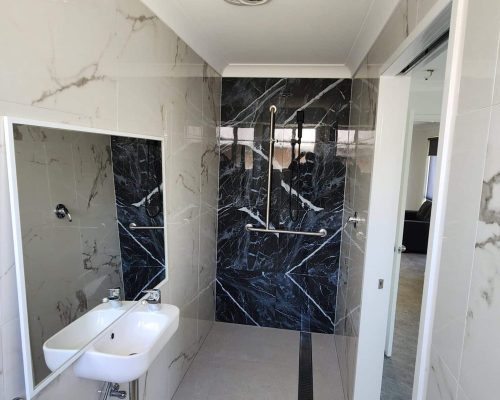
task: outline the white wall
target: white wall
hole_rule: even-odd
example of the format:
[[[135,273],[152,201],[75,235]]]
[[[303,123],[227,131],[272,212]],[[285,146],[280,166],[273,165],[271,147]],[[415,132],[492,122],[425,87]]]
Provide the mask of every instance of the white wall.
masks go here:
[[[166,137],[166,179],[169,283],[163,287],[163,300],[181,307],[181,321],[179,331],[157,360],[148,375],[144,399],[170,399],[209,330],[214,317],[214,295],[218,156],[217,143],[217,123],[220,119],[220,76],[140,3],[134,0],[43,1],[39,0],[0,0],[0,45],[2,52],[0,63],[0,114]],[[3,135],[0,136],[0,248],[0,399],[9,400],[23,392],[23,382],[12,239]],[[97,399],[98,383],[75,378],[69,369],[39,395],[42,400],[67,398],[68,392],[73,400]]]
[[[414,114],[414,120],[422,122],[439,122],[440,120],[442,103],[442,87],[438,90],[430,90],[426,91],[416,90],[412,87],[410,101],[410,109]]]
[[[413,131],[411,148],[409,172],[408,177],[408,186],[406,204],[406,210],[418,210],[424,199],[424,193],[426,182],[427,161],[429,145],[429,138],[438,137],[439,133],[439,123],[417,123],[414,124]]]
[[[498,294],[500,287],[500,258],[499,243],[500,221],[498,203],[500,164],[500,70],[499,48],[500,38],[500,2],[484,0],[456,0],[455,6],[466,10],[463,42],[461,36],[462,29],[457,34],[457,46],[464,52],[459,57],[458,71],[460,75],[457,112],[451,128],[452,136],[451,157],[445,161],[450,173],[446,189],[446,217],[443,236],[438,239],[442,247],[440,265],[427,394],[427,400],[450,399],[465,400],[498,398],[500,383],[498,376],[500,369],[500,298]]]

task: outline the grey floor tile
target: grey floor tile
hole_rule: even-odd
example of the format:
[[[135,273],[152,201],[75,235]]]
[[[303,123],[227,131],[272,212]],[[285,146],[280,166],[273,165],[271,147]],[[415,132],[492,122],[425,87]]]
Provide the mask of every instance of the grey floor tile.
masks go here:
[[[298,380],[299,332],[216,322],[172,400],[293,400],[297,398]],[[343,400],[338,361],[336,353],[333,335],[313,334],[313,358],[315,379],[315,400]]]

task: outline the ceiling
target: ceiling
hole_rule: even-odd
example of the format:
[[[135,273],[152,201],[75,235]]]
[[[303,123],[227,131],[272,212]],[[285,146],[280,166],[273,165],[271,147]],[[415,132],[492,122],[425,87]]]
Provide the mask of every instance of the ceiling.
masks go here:
[[[225,76],[249,75],[253,70],[253,75],[264,74],[277,76],[281,74],[305,76],[309,74],[342,77],[350,76],[353,69],[362,61],[363,51],[367,52],[380,32],[396,5],[397,0],[273,0],[262,6],[237,6],[229,4],[222,0],[142,0],[150,9],[217,70]]]

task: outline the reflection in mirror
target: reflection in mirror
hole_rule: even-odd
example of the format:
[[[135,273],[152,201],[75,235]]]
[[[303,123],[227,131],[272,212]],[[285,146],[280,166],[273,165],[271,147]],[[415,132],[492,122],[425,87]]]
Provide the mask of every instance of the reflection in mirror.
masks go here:
[[[34,386],[38,384],[129,308],[145,289],[151,289],[165,279],[165,255],[162,166],[162,141],[51,128],[16,123],[12,127],[19,203],[20,228],[22,240],[23,262],[31,360],[25,360],[26,365],[31,365]]]

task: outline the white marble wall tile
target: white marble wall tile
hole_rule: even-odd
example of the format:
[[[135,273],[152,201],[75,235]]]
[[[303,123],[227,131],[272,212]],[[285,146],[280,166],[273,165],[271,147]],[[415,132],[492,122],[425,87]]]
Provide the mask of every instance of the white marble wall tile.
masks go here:
[[[486,157],[484,168],[484,172],[483,183],[494,181],[499,169],[497,160],[498,152],[500,149],[500,105],[496,105],[491,108],[491,117],[487,142]]]
[[[165,93],[168,89],[166,79],[161,77],[141,78],[136,78],[120,77],[118,80],[118,118],[117,122],[119,130],[127,132],[140,132],[146,135],[150,135],[155,136],[159,134],[162,136],[167,133],[165,103],[166,98]]]
[[[500,167],[498,161],[500,118],[500,107],[496,103],[493,85],[498,67],[498,45],[500,34],[498,23],[500,5],[496,2],[468,2],[462,77],[459,98],[461,115],[457,116],[455,136],[453,141],[450,182],[448,189],[447,215],[442,253],[432,348],[432,362],[427,399],[488,399],[497,397],[499,388],[496,372],[499,368],[498,337],[499,324],[497,316],[499,309],[496,292],[500,284],[498,277],[498,255],[497,242],[499,228],[498,212],[499,208],[497,178]]]
[[[181,315],[179,329],[168,344],[166,353],[168,362],[169,395],[168,399],[172,397],[192,362],[199,348],[198,343],[198,336],[197,327],[198,323],[197,316],[197,299],[194,300],[181,309]]]
[[[417,23],[420,22],[431,9],[439,0],[417,0],[417,7],[418,9],[417,14],[418,12],[417,19]]]
[[[18,371],[22,371],[22,360],[20,356],[21,352],[20,323],[18,318],[14,318],[4,324],[0,327],[2,342],[3,375],[5,396],[8,399],[21,395],[24,391],[24,375]]]
[[[209,211],[217,211],[217,196],[218,188],[217,184],[218,180],[218,172],[219,148],[218,143],[214,138],[217,134],[216,129],[205,125],[204,130],[205,134],[210,129],[212,137],[211,139],[202,139],[201,146],[201,165],[200,188],[202,212]]]
[[[346,369],[343,375],[342,375],[344,390],[347,396],[347,399],[353,399],[356,368],[357,358],[358,340],[358,336],[349,336],[348,334],[346,344],[346,358],[347,362]],[[350,318],[347,319],[348,323],[347,330],[351,331],[352,322]]]
[[[458,400],[472,400],[472,398],[468,397],[465,393],[461,386],[459,384],[458,388],[458,392],[456,398]]]
[[[430,400],[454,400],[458,385],[457,380],[446,364],[433,349],[431,353],[431,361],[428,381],[427,396],[426,398]]]
[[[418,24],[439,0],[401,0],[398,4],[394,12],[391,16],[369,52],[368,57],[370,64],[379,67],[391,56],[398,47],[414,30]]]
[[[65,4],[45,1],[22,0],[14,3],[3,1],[1,47],[5,50],[2,65],[2,75],[0,82],[2,100],[12,102],[59,110],[84,115],[108,127],[114,126],[116,118],[115,82],[101,71],[100,64],[114,31],[114,2],[91,1],[83,3],[74,2]],[[12,38],[16,38],[16,45],[12,46]],[[93,21],[91,30],[87,21]],[[16,79],[22,75],[23,79]]]
[[[399,2],[394,12],[387,23],[370,51],[369,56],[370,63],[375,64],[383,64],[400,44],[409,34],[416,24],[417,12],[415,5],[416,1],[414,0],[405,0]]]
[[[493,105],[495,105],[500,104],[500,67],[499,69],[500,61],[500,41],[499,39],[498,45],[497,52],[496,71],[494,83],[493,100]]]
[[[197,296],[198,290],[199,244],[199,217],[187,222],[169,225],[168,237],[169,249],[168,258],[170,286],[170,299],[171,303],[181,308],[192,301]]]
[[[377,79],[369,81],[367,59],[353,80],[350,125],[352,132],[349,136],[349,147],[348,151],[344,213],[344,221],[355,212],[366,221],[369,202],[369,196],[373,159],[377,94]],[[339,335],[336,344],[339,355],[339,362],[344,390],[347,399],[351,399],[353,395],[358,341],[362,283],[364,270],[366,233],[366,222],[361,222],[355,229],[350,223],[343,232],[341,251],[341,277],[339,281],[337,301],[336,334]],[[408,13],[408,6],[405,2],[404,9]]]
[[[147,400],[170,399],[169,395],[170,389],[170,383],[169,374],[167,373],[169,365],[168,350],[166,347],[161,352],[157,358],[152,364],[150,368],[144,376],[139,379],[139,392],[140,400]],[[125,385],[122,389],[128,391],[128,385]]]
[[[217,231],[217,215],[214,210],[206,209],[200,217],[199,268],[199,286],[200,290],[204,290],[215,281],[216,271],[216,240],[213,238]]]
[[[0,252],[2,256],[0,260],[0,381],[0,397],[9,399],[22,394],[24,390],[21,353],[9,350],[10,345],[19,350],[20,332],[15,268],[12,233],[10,222],[10,207],[5,146],[3,133],[0,128],[0,220],[5,222],[0,227]]]
[[[222,82],[215,70],[207,64],[204,64],[203,77],[203,88],[202,107],[203,123],[205,127],[203,137],[213,140],[214,136],[213,132],[217,129],[220,118],[221,107],[220,106],[220,102],[222,90]]]
[[[174,190],[167,192],[167,214],[169,219],[168,223],[173,224],[181,223],[187,219],[199,218],[200,209],[200,189],[201,173],[200,169],[201,157],[201,126],[189,125],[188,113],[180,97],[176,97],[168,106],[167,117],[170,135],[168,143],[169,149],[167,157],[167,180]]]
[[[488,398],[489,393],[498,393],[500,386],[494,372],[500,368],[500,348],[498,344],[498,334],[500,327],[498,316],[500,309],[497,292],[500,287],[500,270],[497,263],[500,257],[497,240],[500,229],[500,211],[499,186],[498,179],[500,168],[498,160],[498,152],[500,148],[500,106],[494,106],[492,110],[492,115],[489,133],[488,144],[482,190],[481,209],[480,209],[473,263],[473,269],[466,313],[466,326],[463,347],[460,376],[460,385],[467,396],[474,397]]]
[[[2,260],[0,263],[0,291],[1,295],[0,306],[0,327],[6,323],[18,317],[17,296],[15,266],[13,247],[12,232],[10,222],[10,209],[9,192],[7,186],[5,151],[3,143],[3,135],[0,135],[0,220],[5,221],[0,228],[0,252]]]
[[[461,113],[488,107],[492,104],[493,91],[498,52],[498,40],[500,32],[500,24],[497,23],[500,19],[500,2],[478,1],[468,8],[468,13],[466,31],[467,38],[465,42],[463,53],[462,76],[460,84],[459,113]]]
[[[159,64],[164,73],[168,73],[167,67],[173,65],[176,53],[177,36],[150,11],[139,2],[132,0],[116,0],[116,26],[115,53],[119,62],[116,71],[120,77],[124,73],[130,77],[145,78],[145,72],[160,71],[155,68],[155,64]],[[162,74],[156,77],[166,76]]]
[[[0,395],[4,396],[5,395],[4,378],[3,357],[0,357]],[[2,347],[2,333],[0,328],[0,350]]]
[[[489,398],[494,393],[500,393],[500,383],[497,372],[500,368],[500,348],[499,344],[500,320],[498,316],[500,312],[500,300],[497,292],[500,287],[500,269],[498,261],[500,257],[500,251],[497,246],[494,230],[498,233],[499,227],[498,222],[494,222],[494,227],[486,223],[480,223],[478,230],[478,237],[480,241],[476,245],[474,264],[474,269],[471,282],[470,297],[467,312],[467,324],[463,346],[462,367],[460,373],[460,383],[465,393],[472,398]]]
[[[197,316],[198,320],[198,345],[201,346],[211,329],[213,325],[215,317],[215,282],[213,282],[201,290],[198,299],[198,312]]]
[[[442,258],[439,275],[439,285],[433,339],[436,351],[450,369],[454,376],[458,377],[465,321],[464,317],[466,312],[470,278],[474,253],[474,248],[472,244],[475,240],[481,193],[481,183],[484,167],[484,161],[490,115],[489,108],[457,117],[455,139],[452,156],[449,189],[450,193],[460,193],[460,197],[449,202],[447,209],[447,223],[445,228],[442,251]],[[478,160],[473,163],[463,163],[464,159]],[[474,140],[470,140],[471,132],[475,132]]]

